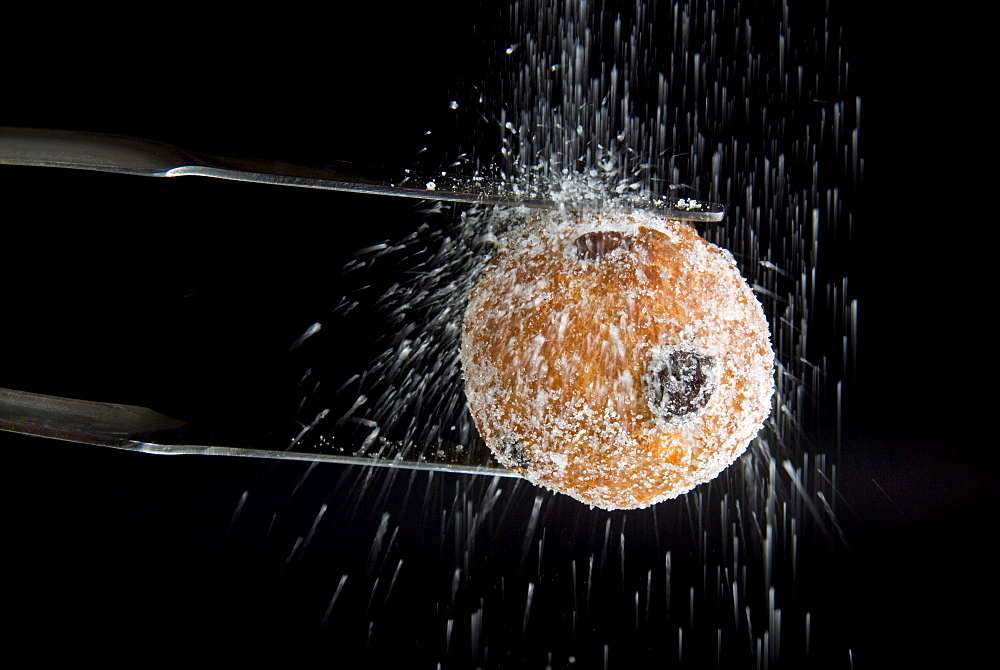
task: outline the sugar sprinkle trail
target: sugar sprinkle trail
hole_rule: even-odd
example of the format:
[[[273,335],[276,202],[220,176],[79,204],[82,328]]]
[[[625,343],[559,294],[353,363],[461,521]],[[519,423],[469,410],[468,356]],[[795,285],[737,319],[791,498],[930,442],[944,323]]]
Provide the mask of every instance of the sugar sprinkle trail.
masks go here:
[[[445,667],[499,664],[628,667],[650,662],[679,667],[800,667],[818,659],[854,660],[850,641],[823,610],[835,595],[822,591],[823,571],[837,565],[836,456],[827,454],[838,394],[850,382],[858,308],[834,259],[850,245],[858,185],[864,174],[860,100],[850,78],[851,55],[841,45],[846,23],[839,1],[816,9],[784,1],[635,3],[619,10],[598,2],[530,0],[505,7],[505,33],[496,36],[485,84],[455,96],[449,108],[471,128],[461,167],[513,185],[526,195],[554,194],[568,202],[605,203],[624,193],[673,194],[727,205],[726,222],[700,231],[706,238],[731,252],[769,315],[777,361],[775,409],[748,453],[715,480],[676,500],[637,512],[596,512],[518,481],[395,471],[349,470],[338,481],[355,506],[324,517],[310,543],[298,549],[315,517],[290,538],[283,555],[306,561],[321,533],[377,534],[382,509],[399,522],[398,534],[370,575],[333,565],[330,588],[317,615],[333,640],[370,639],[370,649],[421,639],[427,660]],[[471,445],[478,439],[465,410],[457,351],[463,303],[501,233],[519,216],[514,210],[443,206],[409,236],[361,251],[346,270],[361,275],[394,264],[400,278],[371,297],[362,290],[343,303],[354,307],[373,297],[385,319],[384,347],[351,383],[323,377],[318,367],[303,386],[303,438],[333,439],[337,410],[318,416],[337,387],[352,401],[366,395],[355,416],[402,442]],[[333,313],[298,348],[314,355],[331,345]],[[391,585],[382,601],[371,599],[379,583]],[[352,616],[371,600],[370,621]],[[248,514],[244,508],[233,520],[236,533]]]

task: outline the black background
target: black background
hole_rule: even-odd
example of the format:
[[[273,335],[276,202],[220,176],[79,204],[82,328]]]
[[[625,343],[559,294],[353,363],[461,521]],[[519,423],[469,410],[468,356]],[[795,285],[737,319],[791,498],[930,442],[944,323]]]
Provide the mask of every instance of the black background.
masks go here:
[[[995,440],[986,430],[987,338],[980,276],[993,251],[982,237],[973,166],[984,138],[976,98],[958,76],[977,60],[940,25],[858,13],[849,30],[864,102],[862,132],[866,172],[850,274],[860,305],[857,376],[849,385],[841,485],[850,510],[842,516],[849,549],[837,553],[827,589],[843,593],[832,629],[849,639],[856,667],[974,660],[995,668],[996,561],[987,544],[996,527]],[[286,434],[297,370],[287,367],[287,346],[333,305],[337,267],[353,249],[397,237],[421,219],[410,202],[380,202],[377,222],[366,197],[197,179],[158,180],[27,168],[2,168],[3,234],[2,387],[143,405],[191,420],[214,414]],[[463,144],[447,106],[476,76],[476,59],[487,49],[493,10],[464,3],[389,9],[370,3],[317,12],[282,8],[211,15],[203,9],[103,15],[85,9],[72,16],[29,12],[5,17],[0,124],[129,133],[226,155],[407,166],[425,145],[444,157]],[[4,434],[5,609],[16,622],[8,638],[44,657],[131,659],[162,655],[257,658],[266,649],[286,660],[336,665],[339,646],[319,641],[315,620],[338,577],[317,561],[284,576],[282,557],[227,529],[243,491],[263,491],[277,510],[303,469],[243,459],[160,458]],[[346,501],[351,492],[330,465],[309,494],[279,513],[312,517],[318,501]],[[369,538],[336,537],[316,541],[364,557]]]

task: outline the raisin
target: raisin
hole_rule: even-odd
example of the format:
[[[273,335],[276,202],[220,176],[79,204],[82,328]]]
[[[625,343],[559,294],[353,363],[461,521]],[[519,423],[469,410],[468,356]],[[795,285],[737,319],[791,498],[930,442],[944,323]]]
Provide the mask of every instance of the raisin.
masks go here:
[[[715,389],[714,374],[715,358],[706,354],[692,351],[674,350],[665,356],[654,359],[649,382],[651,406],[656,413],[666,420],[689,415],[705,407]]]
[[[576,248],[577,258],[581,260],[600,260],[606,255],[618,249],[630,250],[634,239],[620,232],[612,231],[597,231],[584,234],[577,238],[574,243]]]

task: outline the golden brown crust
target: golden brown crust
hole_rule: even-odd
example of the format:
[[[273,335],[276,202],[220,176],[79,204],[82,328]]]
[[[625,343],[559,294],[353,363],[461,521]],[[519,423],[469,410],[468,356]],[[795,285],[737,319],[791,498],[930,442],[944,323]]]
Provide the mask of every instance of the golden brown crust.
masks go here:
[[[509,234],[470,297],[464,322],[462,357],[469,405],[482,437],[504,465],[520,472],[530,480],[599,508],[620,509],[643,507],[676,496],[717,475],[744,451],[769,413],[773,382],[773,358],[764,314],[729,253],[701,239],[689,224],[634,215],[568,221],[553,213]]]

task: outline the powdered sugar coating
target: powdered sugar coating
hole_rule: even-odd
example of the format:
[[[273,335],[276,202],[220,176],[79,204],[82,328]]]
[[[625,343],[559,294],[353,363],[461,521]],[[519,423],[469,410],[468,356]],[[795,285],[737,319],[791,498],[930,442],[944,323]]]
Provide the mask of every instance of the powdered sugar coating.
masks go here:
[[[567,212],[550,212],[508,232],[498,242],[498,252],[470,296],[465,316],[461,353],[468,402],[480,433],[499,461],[536,483],[602,509],[642,508],[676,496],[716,476],[742,454],[769,414],[773,385],[773,356],[764,312],[728,252],[700,238],[690,224],[640,213],[576,216]],[[665,384],[680,394],[676,402],[663,402],[665,390],[656,384]],[[670,355],[687,371],[662,372]],[[577,243],[586,234],[587,246]]]

